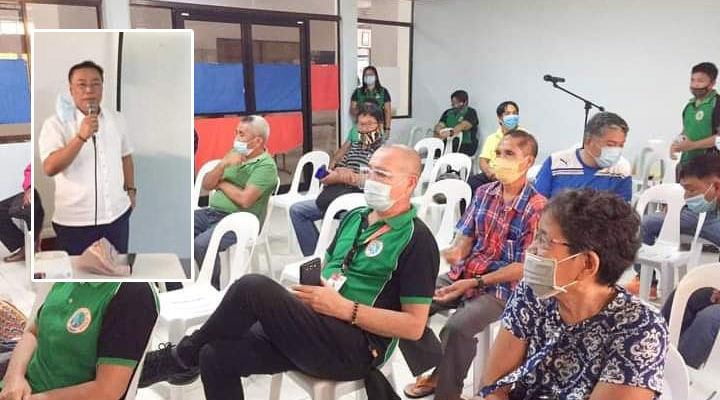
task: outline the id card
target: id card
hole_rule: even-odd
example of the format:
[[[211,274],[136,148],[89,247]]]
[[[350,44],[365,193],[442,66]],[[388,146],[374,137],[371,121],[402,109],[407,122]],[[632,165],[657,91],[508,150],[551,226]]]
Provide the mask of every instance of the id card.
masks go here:
[[[343,286],[347,279],[344,275],[336,273],[335,272],[326,282],[327,285],[331,287],[337,292],[339,292]]]

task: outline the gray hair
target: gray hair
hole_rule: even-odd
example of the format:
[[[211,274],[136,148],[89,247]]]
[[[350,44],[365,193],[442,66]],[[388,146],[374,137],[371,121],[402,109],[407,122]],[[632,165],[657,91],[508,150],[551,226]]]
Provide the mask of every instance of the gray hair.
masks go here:
[[[600,112],[592,116],[588,122],[585,132],[585,140],[587,140],[591,137],[604,137],[608,130],[622,130],[626,135],[629,131],[629,127],[626,121],[617,114],[610,112]]]
[[[241,121],[250,125],[254,136],[258,136],[262,137],[264,142],[267,143],[269,139],[270,133],[270,128],[268,123],[264,117],[257,115],[251,115],[244,117]]]

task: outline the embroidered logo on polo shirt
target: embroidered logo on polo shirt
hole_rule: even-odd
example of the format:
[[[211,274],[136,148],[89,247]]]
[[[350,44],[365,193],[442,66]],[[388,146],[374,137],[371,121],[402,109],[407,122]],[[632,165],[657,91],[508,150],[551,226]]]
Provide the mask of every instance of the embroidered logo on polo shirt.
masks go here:
[[[365,255],[368,257],[374,257],[381,253],[381,252],[384,246],[382,241],[378,239],[375,239],[368,244],[365,250]]]
[[[91,311],[87,308],[83,307],[76,310],[71,316],[68,320],[66,325],[67,331],[73,334],[78,334],[84,332],[89,326],[92,320]]]
[[[695,115],[695,119],[698,121],[701,121],[704,117],[704,111],[702,110],[698,110]]]

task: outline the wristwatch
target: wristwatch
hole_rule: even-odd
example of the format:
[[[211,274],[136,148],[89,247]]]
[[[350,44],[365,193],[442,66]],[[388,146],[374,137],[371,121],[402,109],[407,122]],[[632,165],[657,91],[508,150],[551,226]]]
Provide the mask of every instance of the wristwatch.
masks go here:
[[[480,288],[484,287],[485,285],[482,275],[477,275],[473,278],[475,279],[477,283],[477,287]]]
[[[131,187],[125,186],[124,189],[127,193],[131,192],[135,194],[137,193],[137,189],[135,187]]]

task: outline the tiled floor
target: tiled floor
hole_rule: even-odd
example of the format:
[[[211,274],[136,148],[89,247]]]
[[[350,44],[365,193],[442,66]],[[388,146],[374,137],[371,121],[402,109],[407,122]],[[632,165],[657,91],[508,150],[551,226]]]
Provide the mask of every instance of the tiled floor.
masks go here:
[[[4,264],[0,262],[0,298],[8,298],[24,312],[29,313],[32,308],[34,297],[27,270],[23,263]],[[273,266],[276,271],[280,270],[285,263],[297,260],[300,252],[294,248],[292,254],[288,254],[286,241],[287,227],[286,216],[281,212],[274,212],[272,219],[272,233],[277,236],[272,238],[271,243]],[[720,390],[720,385],[716,379],[720,371],[720,365],[714,365],[699,373],[695,373],[689,399],[698,400],[706,400],[713,390]],[[270,384],[270,377],[258,375],[244,380],[246,399],[268,399]],[[398,354],[394,359],[393,368],[399,393],[404,385],[414,380],[402,357]],[[150,400],[169,399],[170,386],[166,384],[158,384],[150,388],[139,390],[137,399]],[[310,399],[306,393],[288,379],[284,379],[281,394],[281,399],[296,400]],[[199,381],[183,388],[183,400],[201,400],[205,398]],[[431,318],[431,325],[437,332],[444,321],[442,316]],[[464,395],[469,398],[472,394],[472,383],[470,377],[465,382]],[[715,262],[718,254],[704,254],[703,262]],[[156,332],[153,340],[155,344],[166,337],[162,332]],[[0,245],[0,257],[4,257],[9,252]],[[621,281],[626,281],[631,278],[632,273],[628,271]],[[348,395],[342,399],[352,399],[355,395]],[[264,258],[260,257],[260,262],[264,262]]]

